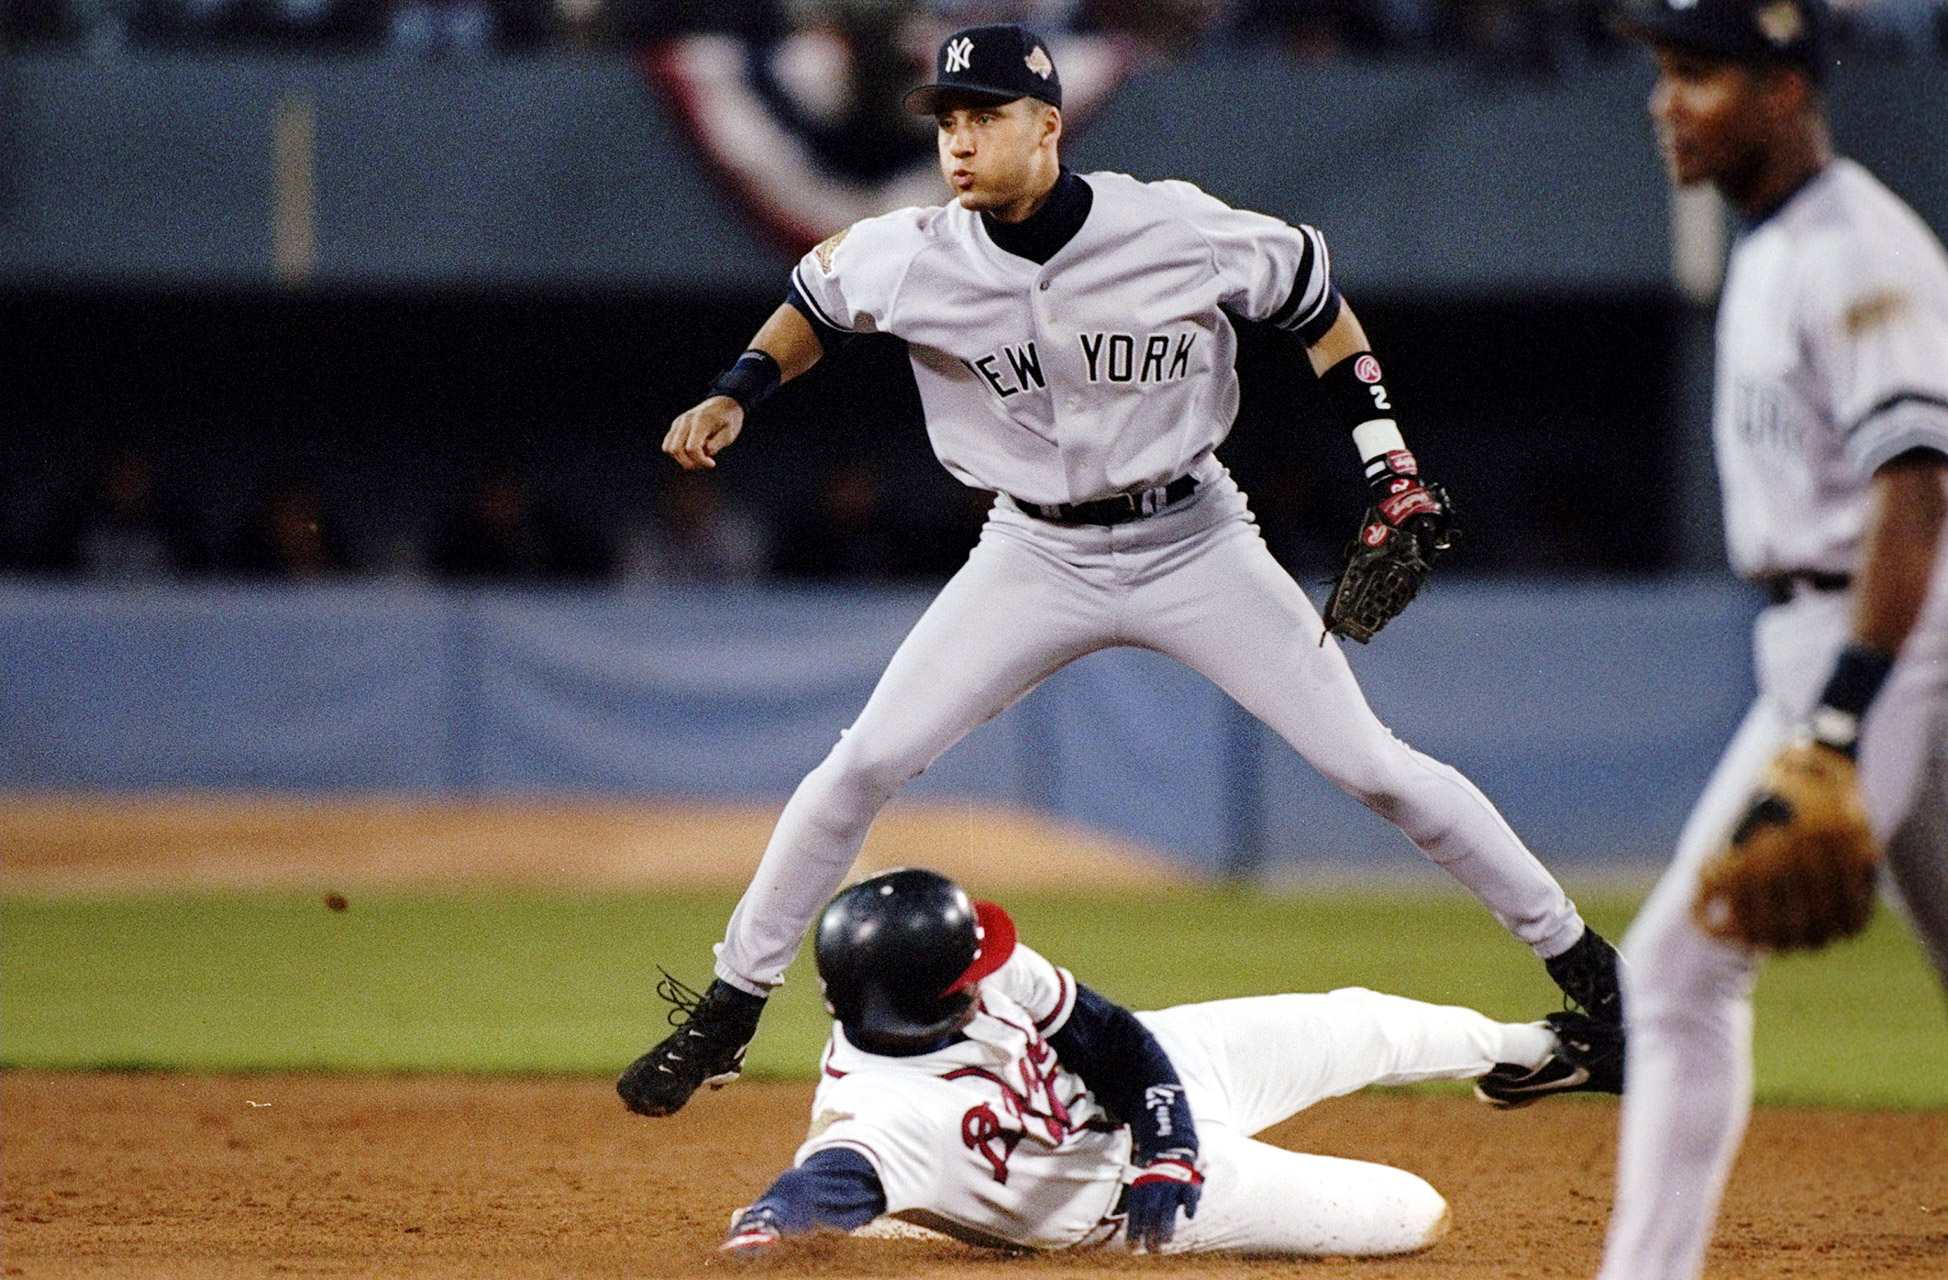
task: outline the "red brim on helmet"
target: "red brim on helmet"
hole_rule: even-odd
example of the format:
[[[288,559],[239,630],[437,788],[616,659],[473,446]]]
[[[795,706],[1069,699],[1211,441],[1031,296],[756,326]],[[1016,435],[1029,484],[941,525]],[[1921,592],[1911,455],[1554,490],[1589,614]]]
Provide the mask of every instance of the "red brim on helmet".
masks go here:
[[[971,964],[944,994],[950,994],[967,989],[1003,966],[1011,956],[1017,944],[1017,931],[1014,922],[998,904],[978,900],[973,903],[977,919],[978,948]]]

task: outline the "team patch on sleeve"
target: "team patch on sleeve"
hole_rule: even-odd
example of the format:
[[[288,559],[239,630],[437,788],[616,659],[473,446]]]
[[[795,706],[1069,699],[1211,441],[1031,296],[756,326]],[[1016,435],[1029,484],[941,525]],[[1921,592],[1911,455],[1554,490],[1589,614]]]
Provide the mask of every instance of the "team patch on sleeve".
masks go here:
[[[846,238],[851,228],[847,227],[831,235],[814,247],[812,251],[822,271],[829,275],[832,270],[833,256],[840,245]]]
[[[1842,325],[1848,336],[1856,339],[1891,322],[1903,314],[1911,304],[1909,296],[1903,292],[1889,289],[1877,292],[1859,298],[1846,308],[1842,316]]]
[[[827,1109],[815,1114],[808,1129],[806,1140],[813,1141],[834,1125],[843,1121],[851,1120],[855,1117],[850,1113]]]

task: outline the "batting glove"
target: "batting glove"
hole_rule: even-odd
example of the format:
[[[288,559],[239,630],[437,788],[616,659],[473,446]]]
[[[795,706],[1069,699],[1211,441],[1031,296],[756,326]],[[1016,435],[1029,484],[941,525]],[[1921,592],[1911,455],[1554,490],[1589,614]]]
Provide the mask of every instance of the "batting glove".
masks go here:
[[[747,1211],[739,1217],[718,1251],[733,1258],[748,1260],[766,1256],[775,1248],[781,1238],[781,1232],[775,1221],[775,1214],[770,1208]]]
[[[1126,1239],[1133,1249],[1155,1253],[1175,1235],[1177,1211],[1181,1208],[1186,1219],[1194,1218],[1201,1195],[1202,1176],[1194,1166],[1195,1151],[1173,1150],[1150,1161],[1128,1187],[1124,1197]]]

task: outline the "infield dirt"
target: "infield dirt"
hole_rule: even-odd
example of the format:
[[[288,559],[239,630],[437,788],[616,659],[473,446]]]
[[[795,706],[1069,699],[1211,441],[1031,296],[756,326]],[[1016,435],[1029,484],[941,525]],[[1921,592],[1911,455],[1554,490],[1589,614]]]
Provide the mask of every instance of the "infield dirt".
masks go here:
[[[713,1253],[731,1214],[787,1163],[807,1123],[811,1084],[742,1082],[660,1122],[627,1116],[605,1080],[12,1072],[0,1075],[0,1271],[25,1277],[208,1280],[283,1277],[547,1277],[564,1280],[733,1274]],[[767,813],[603,807],[0,797],[0,856],[9,890],[53,893],[439,883],[741,884],[769,825]],[[1587,1277],[1594,1273],[1610,1197],[1616,1106],[1572,1100],[1501,1115],[1456,1095],[1376,1092],[1323,1104],[1265,1136],[1290,1147],[1399,1165],[1427,1177],[1452,1203],[1455,1228],[1440,1246],[1412,1258],[1351,1263],[1132,1258],[1108,1253],[1007,1258],[952,1245],[820,1238],[749,1271],[794,1276],[1084,1277],[1142,1272],[1184,1277],[1308,1274],[1322,1266],[1362,1280]],[[1711,1273],[1719,1277],[1938,1277],[1948,1274],[1948,1114],[1766,1109],[1756,1113],[1721,1222]],[[1019,816],[924,808],[877,828],[866,863],[908,861],[916,848],[951,872],[978,866],[986,884],[1168,884],[1176,875],[1137,852]]]
[[[749,1082],[700,1098],[676,1118],[652,1122],[625,1114],[605,1081],[9,1073],[0,1078],[5,1123],[4,1268],[6,1275],[237,1280],[244,1277],[554,1277],[567,1280],[744,1273],[712,1255],[730,1215],[787,1162],[805,1126],[811,1085]],[[1428,1177],[1454,1205],[1455,1228],[1444,1242],[1418,1257],[1351,1263],[1129,1258],[1110,1254],[1008,1258],[954,1245],[824,1238],[750,1269],[750,1274],[825,1276],[1065,1277],[1152,1272],[1178,1277],[1303,1274],[1325,1266],[1365,1280],[1591,1276],[1609,1200],[1616,1108],[1607,1102],[1565,1102],[1502,1115],[1458,1096],[1370,1093],[1321,1105],[1267,1135],[1285,1146],[1397,1164]],[[1948,1271],[1948,1115],[1769,1110],[1759,1112],[1730,1194],[1711,1273],[1724,1277],[1938,1277]]]

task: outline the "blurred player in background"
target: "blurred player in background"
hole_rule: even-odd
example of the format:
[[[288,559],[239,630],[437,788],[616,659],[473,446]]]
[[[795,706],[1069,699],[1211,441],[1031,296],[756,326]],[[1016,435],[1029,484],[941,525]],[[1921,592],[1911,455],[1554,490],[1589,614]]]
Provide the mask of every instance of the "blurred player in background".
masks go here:
[[[1322,1100],[1372,1085],[1477,1077],[1494,1069],[1568,1080],[1579,1090],[1620,1088],[1620,1031],[1576,1012],[1553,1014],[1547,1023],[1500,1024],[1470,1009],[1431,1005],[1360,989],[1227,1000],[1132,1015],[1017,941],[1012,921],[994,903],[971,903],[957,884],[929,870],[906,868],[871,877],[838,894],[821,915],[814,940],[818,971],[835,1024],[823,1056],[810,1133],[788,1171],[736,1219],[723,1250],[744,1256],[769,1252],[784,1236],[861,1227],[884,1214],[980,1245],[1041,1249],[1114,1245],[1153,1252],[1222,1252],[1294,1256],[1398,1254],[1430,1246],[1447,1230],[1448,1205],[1424,1179],[1386,1165],[1285,1151],[1250,1136]],[[1565,1060],[1600,1047],[1598,1076]]]
[[[1754,631],[1759,694],[1681,834],[1675,860],[1626,938],[1627,1078],[1616,1203],[1603,1273],[1604,1280],[1683,1280],[1698,1274],[1750,1108],[1753,949],[1707,937],[1693,916],[1701,868],[1746,815],[1762,772],[1781,751],[1831,753],[1829,763],[1857,774],[1866,814],[1933,963],[1948,983],[1948,585],[1943,553],[1944,469],[1948,464],[1948,257],[1920,219],[1860,165],[1832,154],[1819,84],[1826,16],[1818,0],[1672,0],[1627,11],[1620,27],[1653,45],[1660,75],[1649,106],[1674,180],[1713,183],[1745,221],[1732,253],[1718,317],[1714,430],[1732,566],[1772,595]]]
[[[860,222],[816,247],[795,267],[789,296],[707,398],[671,424],[663,448],[686,468],[710,467],[739,434],[749,408],[853,333],[885,332],[905,340],[937,456],[965,484],[1000,492],[976,549],[901,645],[859,718],[792,796],[717,952],[716,978],[675,1033],[624,1071],[617,1089],[632,1111],[671,1114],[701,1085],[734,1079],[768,992],[779,983],[813,919],[851,866],[880,807],[948,748],[1070,661],[1111,645],[1149,646],[1198,670],[1270,726],[1335,784],[1390,820],[1536,953],[1568,996],[1594,1015],[1620,1022],[1615,955],[1483,794],[1458,772],[1400,743],[1370,710],[1343,652],[1302,590],[1268,553],[1241,492],[1214,455],[1239,407],[1232,314],[1270,323],[1302,348],[1358,448],[1375,504],[1358,537],[1367,549],[1413,544],[1427,560],[1447,543],[1450,509],[1405,447],[1379,362],[1332,280],[1324,239],[1315,230],[1228,206],[1185,182],[1142,183],[1120,173],[1077,174],[1059,164],[1061,80],[1044,44],[1020,26],[981,26],[951,35],[939,49],[935,81],[909,94],[909,106],[936,119],[940,168],[957,198],[943,207],[910,208]]]

